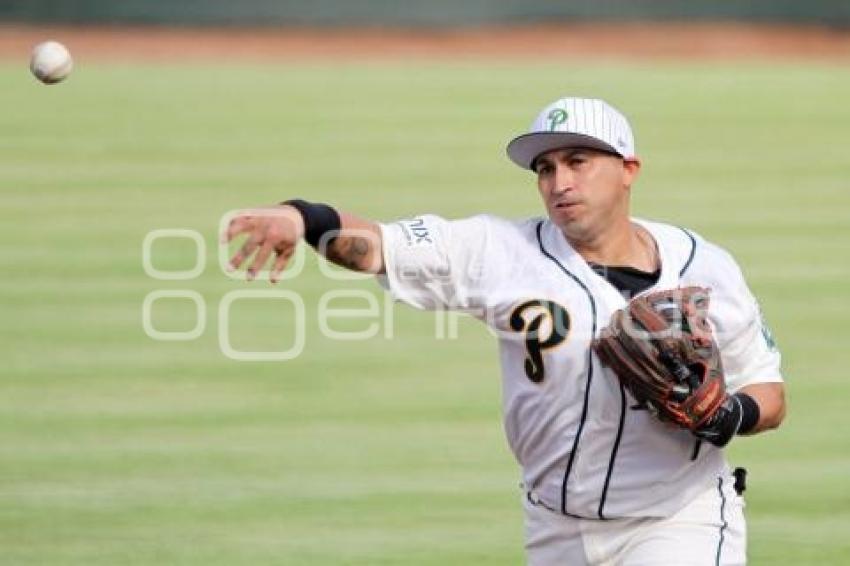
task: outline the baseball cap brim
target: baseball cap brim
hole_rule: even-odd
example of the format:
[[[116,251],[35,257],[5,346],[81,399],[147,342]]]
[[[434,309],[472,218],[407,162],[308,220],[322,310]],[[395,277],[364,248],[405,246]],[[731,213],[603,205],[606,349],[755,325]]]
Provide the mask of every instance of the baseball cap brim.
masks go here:
[[[531,169],[535,160],[542,154],[556,149],[577,148],[587,148],[621,155],[623,154],[610,145],[596,138],[587,135],[569,132],[533,132],[518,136],[509,142],[506,149],[508,155],[511,160],[522,168]]]

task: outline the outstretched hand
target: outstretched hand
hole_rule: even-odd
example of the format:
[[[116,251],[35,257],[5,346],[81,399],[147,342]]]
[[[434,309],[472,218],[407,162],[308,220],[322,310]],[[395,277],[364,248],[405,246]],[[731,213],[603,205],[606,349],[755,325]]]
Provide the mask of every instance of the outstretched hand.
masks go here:
[[[269,279],[272,283],[276,283],[289,261],[305,231],[304,222],[298,210],[288,205],[278,205],[241,211],[232,218],[222,236],[222,243],[229,243],[242,234],[246,234],[247,238],[242,246],[230,260],[228,266],[230,270],[237,270],[253,256],[253,260],[246,271],[248,281],[253,280],[263,268],[272,254],[276,254]]]

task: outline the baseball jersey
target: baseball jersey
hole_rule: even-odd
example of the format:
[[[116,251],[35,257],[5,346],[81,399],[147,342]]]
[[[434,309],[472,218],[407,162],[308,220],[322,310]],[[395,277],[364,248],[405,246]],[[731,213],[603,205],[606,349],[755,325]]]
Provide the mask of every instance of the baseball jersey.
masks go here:
[[[626,305],[626,299],[570,246],[560,229],[546,218],[512,221],[486,215],[451,221],[430,214],[381,226],[386,274],[381,280],[395,299],[420,309],[447,309],[465,312],[488,324],[498,336],[502,377],[504,429],[511,449],[522,468],[524,487],[542,504],[561,513],[584,518],[668,517],[716,482],[728,467],[721,450],[708,443],[700,444],[690,432],[661,423],[637,404],[611,371],[600,364],[589,343],[607,324],[613,312]],[[711,289],[708,319],[720,348],[728,389],[734,391],[750,383],[781,381],[779,352],[764,325],[758,305],[731,255],[690,231],[669,225],[633,219],[653,234],[662,264],[657,283],[643,292],[697,284]]]

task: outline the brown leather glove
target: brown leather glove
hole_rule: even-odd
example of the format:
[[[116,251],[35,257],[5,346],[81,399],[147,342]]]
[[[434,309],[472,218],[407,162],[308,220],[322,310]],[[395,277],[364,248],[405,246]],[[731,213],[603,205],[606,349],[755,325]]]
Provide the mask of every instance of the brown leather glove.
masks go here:
[[[623,385],[635,399],[663,421],[672,423],[696,433],[715,416],[729,397],[726,392],[720,353],[706,319],[709,302],[709,290],[701,287],[685,287],[656,292],[636,297],[624,308],[614,313],[610,324],[591,345],[602,363],[614,371]]]

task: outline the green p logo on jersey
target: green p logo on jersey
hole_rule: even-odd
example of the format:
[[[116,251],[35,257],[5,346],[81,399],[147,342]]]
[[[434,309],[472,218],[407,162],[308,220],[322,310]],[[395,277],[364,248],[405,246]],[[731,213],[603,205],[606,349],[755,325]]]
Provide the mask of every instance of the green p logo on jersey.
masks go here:
[[[566,122],[568,117],[568,114],[566,110],[557,108],[550,111],[547,117],[549,121],[549,131],[555,131],[558,126]]]

